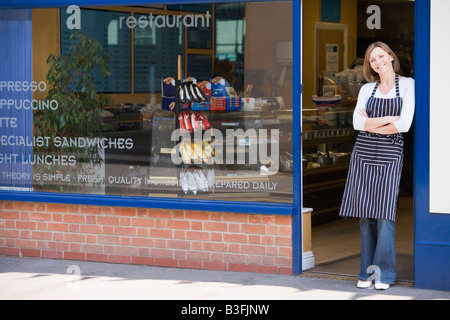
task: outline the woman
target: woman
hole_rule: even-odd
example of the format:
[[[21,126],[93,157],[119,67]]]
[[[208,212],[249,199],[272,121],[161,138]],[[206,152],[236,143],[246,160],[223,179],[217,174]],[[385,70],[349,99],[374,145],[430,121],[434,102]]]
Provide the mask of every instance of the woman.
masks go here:
[[[395,282],[397,271],[395,245],[395,225],[396,211],[403,160],[403,148],[404,142],[402,133],[409,131],[413,118],[415,106],[414,82],[413,78],[401,77],[396,73],[400,70],[400,63],[394,52],[385,44],[381,42],[372,43],[367,49],[364,60],[364,75],[368,83],[361,88],[353,118],[354,129],[360,131],[358,135],[352,155],[348,176],[340,212],[341,217],[360,217],[361,243],[361,268],[357,285],[360,288],[367,288],[371,286],[374,278],[376,289],[387,289]]]

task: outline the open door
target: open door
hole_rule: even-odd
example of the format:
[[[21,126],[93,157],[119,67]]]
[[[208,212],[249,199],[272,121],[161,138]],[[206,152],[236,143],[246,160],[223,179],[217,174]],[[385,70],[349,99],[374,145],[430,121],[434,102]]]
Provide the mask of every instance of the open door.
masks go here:
[[[303,206],[312,208],[311,252],[314,256],[315,267],[306,271],[314,275],[322,274],[357,279],[360,266],[360,232],[358,219],[339,219],[339,211],[347,176],[348,162],[354,145],[353,114],[360,88],[365,84],[362,75],[362,61],[367,46],[376,41],[387,42],[401,60],[402,75],[414,78],[414,2],[404,0],[396,1],[378,1],[358,0],[341,3],[339,21],[335,23],[323,22],[320,15],[321,5],[314,2],[304,2],[303,41],[303,69],[305,92],[302,108],[303,156],[306,165],[303,171]],[[406,145],[404,166],[406,170],[402,176],[402,183],[397,214],[398,221],[396,225],[398,273],[397,282],[414,283],[413,183],[413,173],[411,169],[413,165],[412,140],[414,133],[412,128],[405,137]],[[328,75],[337,83],[336,91],[343,96],[341,102],[328,104],[317,102],[311,97],[317,93],[318,77]],[[372,15],[366,11],[370,5],[379,5],[383,24],[381,30],[369,29],[367,21]],[[388,25],[396,26],[388,31]],[[398,19],[400,11],[403,19]]]

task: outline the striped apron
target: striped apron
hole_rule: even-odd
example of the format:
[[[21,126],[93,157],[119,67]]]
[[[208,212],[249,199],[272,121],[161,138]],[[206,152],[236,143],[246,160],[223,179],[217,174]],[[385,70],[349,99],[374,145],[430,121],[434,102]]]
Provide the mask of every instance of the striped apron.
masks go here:
[[[350,163],[348,175],[340,212],[341,217],[352,217],[382,219],[390,220],[395,222],[398,195],[403,162],[403,148],[404,142],[402,134],[384,135],[361,131],[356,140]],[[397,74],[395,82],[396,92],[396,98],[374,98],[379,85],[378,81],[367,103],[366,112],[370,118],[389,116],[400,116],[403,102],[399,90],[399,76]]]

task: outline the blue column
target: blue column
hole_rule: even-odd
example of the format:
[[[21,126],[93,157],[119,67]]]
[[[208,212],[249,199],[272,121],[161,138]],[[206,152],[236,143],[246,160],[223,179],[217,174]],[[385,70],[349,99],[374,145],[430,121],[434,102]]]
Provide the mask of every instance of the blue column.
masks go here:
[[[429,196],[430,190],[430,103],[430,57],[431,25],[431,0],[416,0],[415,5],[416,14],[415,29],[415,56],[416,108],[415,146],[414,150],[415,154],[414,169],[415,180],[414,199],[414,214],[415,218],[414,231],[415,285],[420,288],[440,290],[450,290],[450,215],[430,212],[430,200]],[[436,39],[433,41],[446,41],[446,39]],[[448,107],[443,103],[442,108]]]
[[[0,136],[4,136],[0,141],[0,189],[26,190],[32,187],[32,166],[22,161],[32,155],[32,147],[24,145],[14,146],[23,137],[24,141],[32,139],[32,110],[26,110],[20,107],[21,102],[32,100],[32,91],[17,91],[25,81],[32,82],[32,36],[31,9],[18,9],[16,10],[0,10],[0,119]],[[20,86],[12,86],[11,81]]]
[[[302,220],[302,195],[303,191],[302,180],[302,153],[301,138],[294,139],[293,145],[294,161],[293,189],[294,197],[294,210],[292,218],[292,254],[293,264],[292,268],[293,274],[302,274],[302,268],[303,246],[302,231],[303,227]],[[301,112],[302,108],[301,103],[302,88],[301,79],[301,37],[302,31],[301,27],[302,23],[301,0],[293,0],[293,82],[294,86],[293,91],[293,131],[294,137],[300,137],[302,132],[301,125]]]

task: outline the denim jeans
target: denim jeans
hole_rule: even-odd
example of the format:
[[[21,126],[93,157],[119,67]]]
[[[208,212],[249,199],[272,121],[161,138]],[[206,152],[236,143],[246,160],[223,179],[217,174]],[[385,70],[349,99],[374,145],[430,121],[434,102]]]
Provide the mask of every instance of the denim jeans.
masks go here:
[[[389,220],[361,218],[360,220],[361,240],[361,266],[359,278],[362,280],[368,280],[370,276],[377,281],[388,284],[394,284],[397,273],[395,242],[395,223]],[[368,268],[370,268],[368,273]]]

